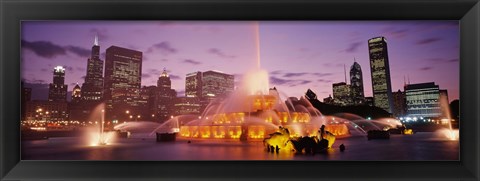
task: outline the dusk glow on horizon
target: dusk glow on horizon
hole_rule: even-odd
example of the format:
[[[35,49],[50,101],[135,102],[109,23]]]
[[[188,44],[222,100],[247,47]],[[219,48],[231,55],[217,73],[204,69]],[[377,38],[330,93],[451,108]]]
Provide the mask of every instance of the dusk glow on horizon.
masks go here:
[[[259,32],[256,32],[257,23],[250,21],[24,21],[22,25],[22,79],[31,86],[48,86],[52,81],[52,70],[58,65],[65,67],[65,83],[71,92],[75,84],[83,84],[88,59],[96,36],[100,47],[101,59],[105,61],[105,50],[111,46],[118,46],[143,52],[142,75],[142,86],[155,85],[164,68],[168,71],[172,82],[172,88],[177,91],[178,96],[184,96],[186,74],[198,71],[216,70],[234,75],[236,87],[240,84],[246,72],[255,68],[257,64],[269,73],[270,87],[276,87],[281,94],[291,97],[301,97],[310,88],[318,95],[319,101],[332,94],[332,84],[345,81],[344,65],[348,76],[350,67],[355,61],[360,64],[363,74],[364,90],[365,96],[372,96],[372,89],[368,45],[368,39],[381,36],[387,39],[392,91],[403,90],[404,83],[416,83],[435,82],[440,88],[448,91],[449,101],[459,99],[459,45],[460,41],[458,21],[269,21],[258,21]],[[32,99],[47,99],[47,95],[33,94]],[[256,62],[258,52],[260,61]]]

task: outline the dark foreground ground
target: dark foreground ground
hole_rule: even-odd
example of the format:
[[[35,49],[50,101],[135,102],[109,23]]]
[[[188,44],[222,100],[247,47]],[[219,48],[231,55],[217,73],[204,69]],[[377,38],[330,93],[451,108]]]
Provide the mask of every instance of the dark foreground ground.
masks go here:
[[[244,143],[237,141],[226,141],[214,140],[210,141],[194,140],[190,143],[185,140],[179,140],[169,143],[159,143],[155,142],[154,138],[123,138],[115,140],[110,145],[100,146],[90,146],[79,137],[50,138],[45,140],[26,140],[22,142],[22,159],[27,160],[459,160],[459,141],[454,141],[434,135],[434,133],[418,133],[413,135],[392,135],[390,140],[372,140],[368,141],[365,137],[359,136],[337,139],[333,147],[323,154],[307,155],[294,153],[281,150],[279,154],[266,152],[261,142],[252,142]],[[347,147],[343,153],[338,148],[339,144],[343,144]]]

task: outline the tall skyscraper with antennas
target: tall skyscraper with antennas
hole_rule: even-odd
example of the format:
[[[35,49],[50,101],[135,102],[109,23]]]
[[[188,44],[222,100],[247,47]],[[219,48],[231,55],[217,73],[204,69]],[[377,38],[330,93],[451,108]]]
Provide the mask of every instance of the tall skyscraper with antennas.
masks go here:
[[[103,60],[100,59],[100,47],[98,42],[98,38],[99,37],[95,36],[94,45],[93,43],[91,54],[87,61],[87,66],[85,80],[81,87],[82,97],[82,102],[86,105],[90,105],[94,106],[102,101],[103,97]]]

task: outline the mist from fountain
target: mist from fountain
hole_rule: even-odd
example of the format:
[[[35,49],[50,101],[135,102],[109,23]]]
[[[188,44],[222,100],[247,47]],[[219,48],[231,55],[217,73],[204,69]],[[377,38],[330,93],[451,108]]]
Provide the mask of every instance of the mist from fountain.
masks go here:
[[[115,132],[109,131],[111,132],[106,132],[104,131],[105,119],[105,105],[106,104],[102,103],[95,107],[90,116],[89,119],[91,122],[95,122],[95,125],[98,125],[98,127],[91,127],[87,129],[87,141],[90,146],[96,146],[107,145],[112,142],[115,135]]]

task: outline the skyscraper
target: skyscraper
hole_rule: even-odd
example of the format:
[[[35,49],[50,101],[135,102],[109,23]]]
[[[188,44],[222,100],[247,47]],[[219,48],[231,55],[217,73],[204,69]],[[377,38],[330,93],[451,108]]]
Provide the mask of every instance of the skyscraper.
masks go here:
[[[207,72],[203,72],[202,79],[202,94],[203,98],[215,97],[216,98],[225,96],[230,93],[233,92],[234,88],[234,77],[235,76],[216,71],[205,71]]]
[[[185,92],[185,96],[188,97],[202,97],[202,72],[193,72],[186,75]]]
[[[77,83],[76,86],[73,88],[71,98],[71,102],[74,103],[79,103],[81,100],[81,89],[79,85]]]
[[[190,73],[186,75],[185,89],[185,93],[186,97],[197,97],[200,99],[191,99],[193,100],[197,100],[201,102],[201,112],[209,103],[209,102],[215,99],[224,97],[230,93],[234,90],[234,76],[232,75],[216,71],[207,71],[205,72],[196,72]]]
[[[54,68],[53,75],[53,83],[50,83],[49,88],[49,101],[66,101],[67,95],[67,90],[68,86],[64,84],[65,80],[65,69],[61,66],[57,66]]]
[[[142,69],[142,52],[115,46],[110,46],[106,51],[105,71],[104,90],[104,98],[106,105],[106,115],[107,119],[116,119],[122,118],[126,111],[130,110],[134,115],[142,111],[138,109],[140,106],[138,102],[140,98],[141,79]]]
[[[391,109],[393,105],[392,98],[391,84],[389,64],[387,42],[384,37],[377,37],[368,40],[369,53],[371,73],[372,83],[373,96],[374,100],[374,106],[379,107],[391,113],[392,111]]]
[[[355,105],[359,105],[364,103],[364,96],[363,77],[361,67],[354,59],[354,62],[350,69],[350,79],[351,89],[352,103]]]
[[[84,105],[89,107],[94,106],[102,101],[103,93],[103,60],[100,59],[100,47],[98,44],[98,39],[96,35],[95,39],[93,47],[92,45],[91,57],[87,61],[87,68],[86,72],[85,81],[81,87],[82,97],[82,102],[85,103]]]
[[[345,83],[346,82],[341,82],[339,83],[335,83],[331,86],[333,86],[333,92],[334,104],[343,106],[347,106],[352,104],[351,93],[351,86]]]
[[[158,120],[163,121],[164,121],[170,118],[174,113],[174,108],[176,95],[176,91],[173,89],[171,89],[171,80],[165,68],[162,73],[159,77],[157,83],[156,106],[155,105],[156,113],[157,117],[158,115]]]

